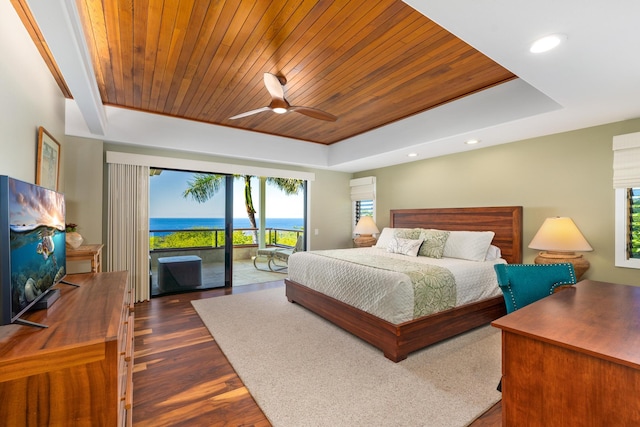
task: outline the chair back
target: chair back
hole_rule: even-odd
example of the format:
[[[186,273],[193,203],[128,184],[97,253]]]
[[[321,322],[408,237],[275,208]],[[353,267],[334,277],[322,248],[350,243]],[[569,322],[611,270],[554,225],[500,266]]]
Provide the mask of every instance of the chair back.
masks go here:
[[[295,246],[293,250],[293,253],[297,252],[304,251],[304,239],[302,234],[300,234],[299,236],[298,234],[297,240]]]
[[[273,252],[273,258],[277,259],[286,263],[287,263],[290,255],[296,252],[304,251],[304,242],[303,235],[298,235],[296,243],[294,247],[289,249],[279,249]]]
[[[559,263],[557,264],[498,264],[494,266],[497,276],[497,281],[505,299],[507,314],[554,293],[557,287],[563,285],[572,285],[577,282],[573,265],[569,263]]]

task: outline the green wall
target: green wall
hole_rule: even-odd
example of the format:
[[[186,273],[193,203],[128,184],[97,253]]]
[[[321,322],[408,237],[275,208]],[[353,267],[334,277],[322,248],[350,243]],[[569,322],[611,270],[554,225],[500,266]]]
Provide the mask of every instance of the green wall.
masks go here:
[[[403,208],[458,207],[516,205],[523,206],[524,226],[524,262],[532,262],[538,251],[526,248],[545,218],[555,216],[570,216],[595,250],[584,254],[592,266],[582,278],[640,285],[640,270],[614,267],[614,191],[612,185],[612,137],[616,135],[640,131],[640,119],[611,124],[484,148],[466,152],[358,173],[356,177],[377,176],[377,215],[379,228],[389,225],[389,210]]]
[[[62,162],[60,173],[59,190],[64,192],[64,159],[65,147],[64,124],[64,97],[53,77],[10,2],[3,0],[0,4],[0,108],[0,175],[8,175],[27,182],[35,183],[36,173],[36,155],[38,127],[42,126],[61,144]]]

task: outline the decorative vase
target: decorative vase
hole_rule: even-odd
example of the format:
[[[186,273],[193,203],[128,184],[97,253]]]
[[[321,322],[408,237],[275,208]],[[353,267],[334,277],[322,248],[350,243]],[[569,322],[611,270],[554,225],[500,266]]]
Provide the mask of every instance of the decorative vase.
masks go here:
[[[77,232],[67,232],[65,237],[66,243],[70,248],[76,249],[81,246],[81,245],[83,241],[83,237]]]

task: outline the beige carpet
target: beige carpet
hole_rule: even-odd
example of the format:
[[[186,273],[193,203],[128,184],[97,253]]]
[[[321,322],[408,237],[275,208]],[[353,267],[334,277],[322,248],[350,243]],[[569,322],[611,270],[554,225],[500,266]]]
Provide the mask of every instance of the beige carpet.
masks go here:
[[[396,364],[383,357],[382,352],[297,305],[287,302],[283,288],[266,290],[193,301],[194,307],[253,396],[273,425],[277,427],[330,426],[466,426],[502,397],[495,389],[500,377],[500,333],[494,327],[486,326],[412,354],[405,360]]]

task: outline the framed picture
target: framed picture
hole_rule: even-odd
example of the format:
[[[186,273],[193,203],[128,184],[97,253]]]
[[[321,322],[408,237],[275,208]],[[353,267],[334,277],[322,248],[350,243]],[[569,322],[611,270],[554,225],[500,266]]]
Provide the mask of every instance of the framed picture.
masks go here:
[[[61,149],[60,145],[43,127],[39,127],[38,136],[36,179],[36,184],[56,191],[58,190],[59,173]]]

